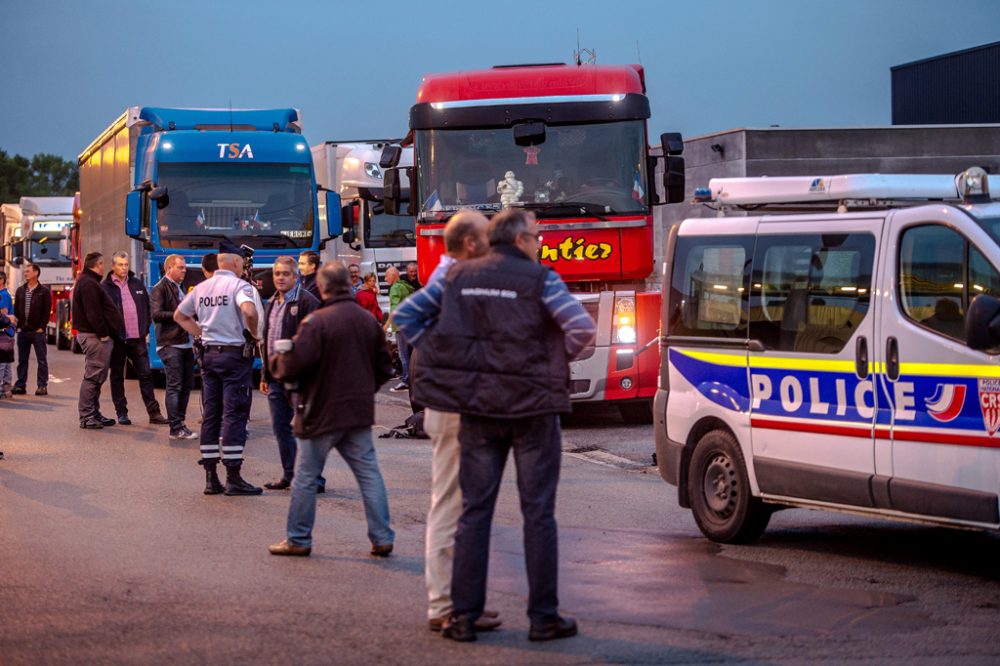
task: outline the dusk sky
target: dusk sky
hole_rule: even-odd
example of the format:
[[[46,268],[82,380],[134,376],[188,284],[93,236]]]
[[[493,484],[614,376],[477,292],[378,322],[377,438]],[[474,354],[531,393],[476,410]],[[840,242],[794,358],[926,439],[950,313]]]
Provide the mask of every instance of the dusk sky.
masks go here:
[[[890,66],[1000,40],[1000,0],[843,0],[811,3],[798,0],[617,0],[454,2],[446,0],[355,2],[173,0],[155,3],[111,0],[0,0],[3,33],[0,49],[0,149],[29,156],[42,151],[72,159],[128,106],[232,107],[297,107],[302,111],[305,136],[311,145],[326,140],[397,137],[406,133],[409,110],[423,74],[515,63],[570,61],[577,43],[596,52],[598,64],[643,63],[652,107],[651,134],[679,130],[687,137],[738,127],[828,127],[890,125]]]

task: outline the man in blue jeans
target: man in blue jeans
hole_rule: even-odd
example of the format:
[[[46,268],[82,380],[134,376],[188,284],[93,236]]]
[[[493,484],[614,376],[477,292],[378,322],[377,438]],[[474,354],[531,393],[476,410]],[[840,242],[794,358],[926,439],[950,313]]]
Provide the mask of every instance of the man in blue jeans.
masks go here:
[[[283,474],[281,478],[264,484],[266,489],[281,490],[289,488],[293,479],[297,448],[297,444],[292,427],[294,412],[292,401],[293,394],[271,375],[267,366],[267,359],[273,354],[275,340],[292,339],[304,318],[320,307],[320,301],[304,288],[299,280],[298,265],[293,257],[284,256],[276,258],[272,271],[276,292],[266,305],[261,350],[263,362],[260,389],[268,398],[273,432],[278,445]],[[325,493],[325,479],[319,475],[317,493]]]
[[[40,268],[36,265],[26,261],[23,270],[25,281],[16,291],[14,302],[16,320],[18,361],[17,368],[17,380],[12,390],[12,394],[25,394],[31,350],[34,350],[37,366],[37,374],[35,395],[47,396],[48,371],[46,337],[46,327],[49,322],[52,302],[49,288],[39,282]]]
[[[317,280],[324,304],[304,320],[293,340],[275,341],[269,361],[271,374],[280,381],[296,382],[294,431],[299,440],[287,525],[287,539],[268,547],[273,555],[308,556],[311,552],[318,479],[330,451],[336,448],[353,473],[361,491],[373,556],[386,557],[393,551],[394,533],[391,528],[386,490],[373,447],[371,428],[374,422],[374,394],[391,376],[391,360],[382,328],[368,312],[356,305],[347,267],[342,262],[329,262],[319,270]],[[351,381],[335,381],[336,377],[348,377]]]
[[[492,518],[506,461],[513,450],[524,529],[524,550],[529,589],[530,640],[541,641],[570,637],[578,633],[575,621],[558,614],[558,534],[554,513],[561,458],[560,413],[570,412],[568,363],[593,340],[596,325],[555,272],[538,264],[538,228],[532,212],[511,207],[494,216],[487,229],[492,250],[485,256],[456,263],[445,276],[408,298],[394,314],[394,323],[420,352],[411,394],[414,400],[437,410],[461,413],[458,437],[460,448],[459,482],[464,499],[456,533],[451,589],[453,611],[441,630],[444,637],[456,641],[476,641],[476,622],[484,614]]]

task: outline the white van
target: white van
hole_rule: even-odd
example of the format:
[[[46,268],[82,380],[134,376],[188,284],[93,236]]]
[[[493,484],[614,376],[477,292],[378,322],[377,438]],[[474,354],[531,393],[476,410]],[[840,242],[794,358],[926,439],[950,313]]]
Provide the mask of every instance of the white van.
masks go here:
[[[714,179],[697,197],[718,209],[719,216],[685,220],[670,230],[664,268],[660,382],[654,409],[658,464],[662,479],[678,487],[680,505],[690,508],[703,534],[718,542],[751,542],[763,532],[774,509],[792,506],[852,512],[945,525],[989,529],[1000,528],[1000,203],[989,200],[987,173],[974,168],[960,175],[855,175],[820,177]]]

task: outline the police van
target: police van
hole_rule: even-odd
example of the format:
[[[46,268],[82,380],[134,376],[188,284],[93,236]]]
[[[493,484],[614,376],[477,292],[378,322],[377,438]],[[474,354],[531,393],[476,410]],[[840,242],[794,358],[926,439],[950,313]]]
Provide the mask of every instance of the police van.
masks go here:
[[[865,175],[715,179],[695,197],[718,211],[718,216],[686,220],[669,231],[664,263],[660,382],[655,404],[655,435],[660,475],[678,488],[680,505],[690,508],[702,533],[717,542],[750,542],[763,533],[774,510],[785,507],[824,509],[968,528],[997,529],[1000,464],[1000,202],[990,201],[988,175],[979,168],[958,175]]]

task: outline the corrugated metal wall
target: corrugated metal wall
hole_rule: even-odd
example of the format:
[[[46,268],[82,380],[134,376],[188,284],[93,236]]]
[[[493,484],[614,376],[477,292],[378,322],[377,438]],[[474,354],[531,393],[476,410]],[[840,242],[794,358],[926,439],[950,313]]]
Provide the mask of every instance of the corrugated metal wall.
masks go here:
[[[891,68],[892,94],[892,124],[897,125],[930,124],[971,124],[1000,122],[1000,42],[897,66]]]

